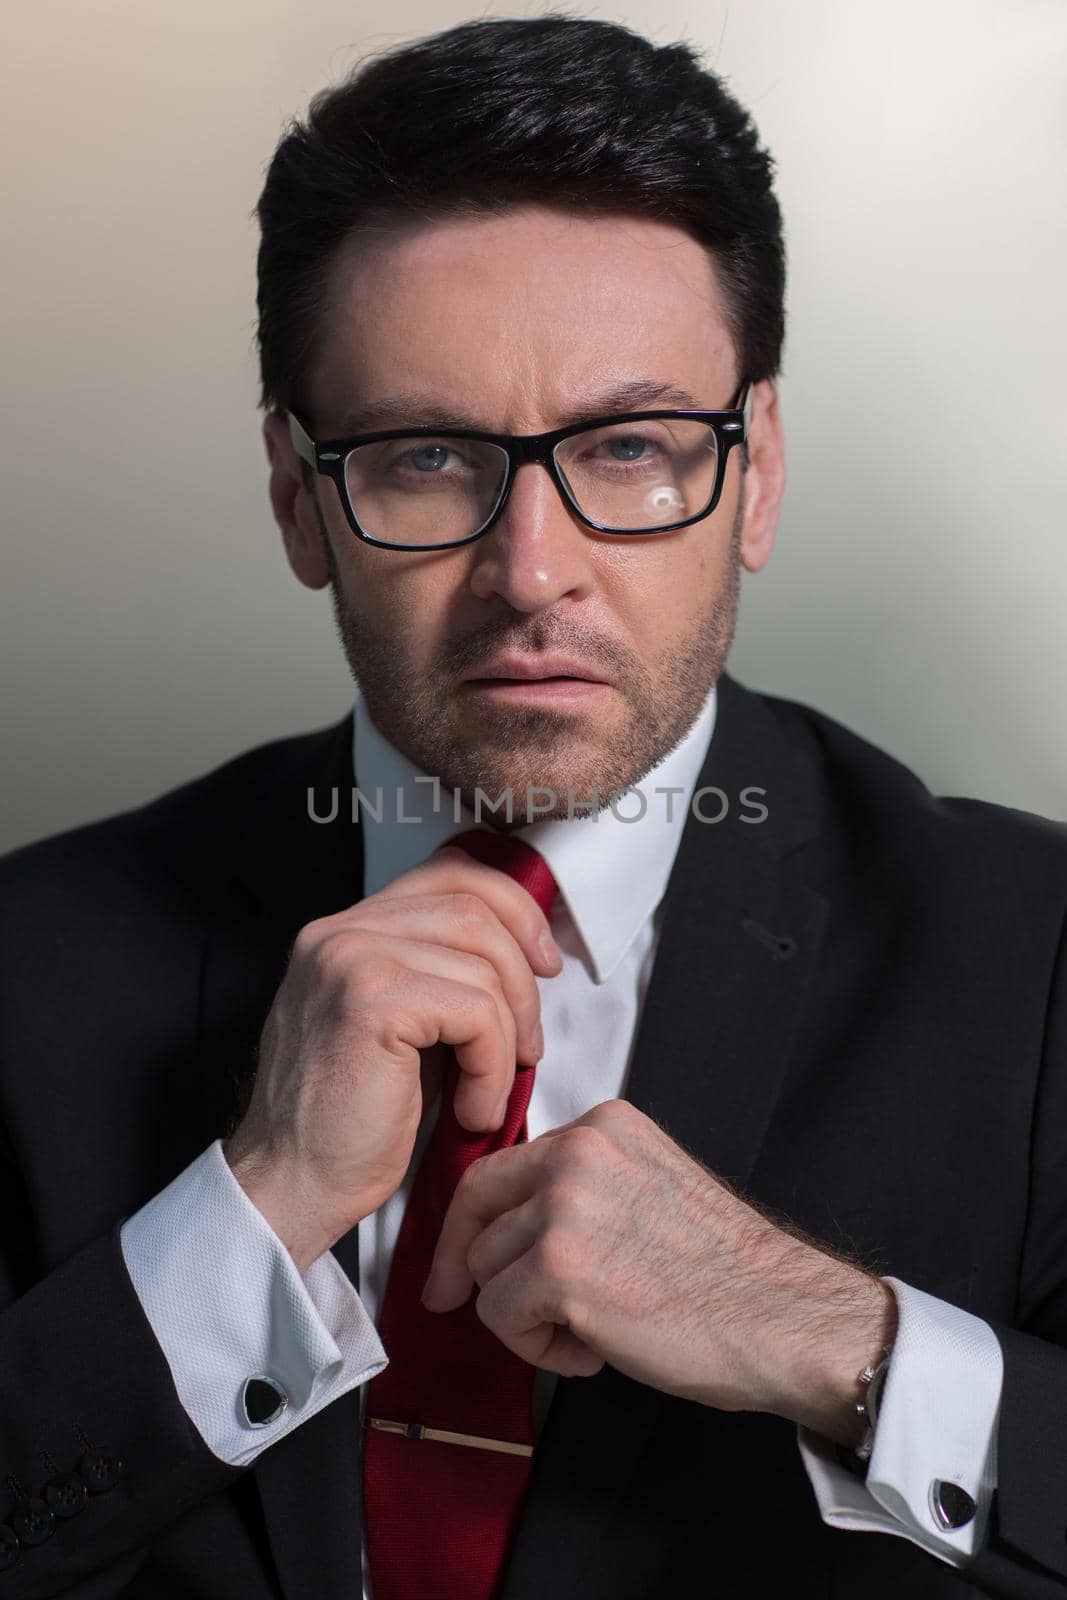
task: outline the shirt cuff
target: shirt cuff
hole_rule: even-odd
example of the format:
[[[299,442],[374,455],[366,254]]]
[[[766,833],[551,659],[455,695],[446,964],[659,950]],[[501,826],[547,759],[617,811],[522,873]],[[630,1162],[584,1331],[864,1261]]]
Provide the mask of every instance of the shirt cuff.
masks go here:
[[[376,1376],[388,1363],[376,1329],[355,1288],[331,1251],[323,1253],[300,1275],[290,1253],[234,1176],[217,1139],[164,1189],[121,1225],[120,1240],[128,1274],[170,1367],[180,1401],[207,1445],[220,1459],[237,1466],[250,1464],[262,1451],[348,1391]],[[242,1396],[248,1378],[268,1377],[282,1388],[288,1401],[275,1421],[255,1426],[246,1413]]]
[[[833,1527],[889,1533],[909,1539],[947,1563],[961,1568],[978,1553],[983,1540],[996,1481],[996,1441],[1003,1376],[1003,1354],[993,1329],[981,1318],[891,1277],[885,1277],[897,1300],[898,1327],[879,1403],[875,1438],[865,1481],[855,1476],[839,1463],[832,1443],[800,1426],[798,1444],[824,1521]],[[977,1506],[973,1519],[959,1528],[942,1529],[934,1511],[933,1492],[938,1481],[956,1484],[968,1493]]]

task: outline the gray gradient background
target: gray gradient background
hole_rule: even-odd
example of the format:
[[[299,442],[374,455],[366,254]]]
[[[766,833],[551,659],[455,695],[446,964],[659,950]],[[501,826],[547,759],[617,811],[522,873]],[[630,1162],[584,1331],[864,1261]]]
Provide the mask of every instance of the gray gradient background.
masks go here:
[[[254,362],[254,201],[284,120],[361,56],[475,15],[539,15],[547,6],[355,5],[326,0],[187,0],[179,7],[150,0],[47,1],[0,24],[3,304],[3,583],[0,616],[3,766],[0,850],[142,802],[257,743],[338,719],[353,697],[327,594],[304,591],[289,574],[267,500]],[[1061,818],[1067,815],[1067,536],[1064,529],[1067,5],[1060,0],[711,0],[570,11],[625,22],[663,43],[687,38],[732,82],[776,156],[790,252],[789,329],[782,393],[790,476],[776,552],[764,574],[746,579],[732,669],[747,684],[816,704],[904,760],[937,792],[976,795]]]

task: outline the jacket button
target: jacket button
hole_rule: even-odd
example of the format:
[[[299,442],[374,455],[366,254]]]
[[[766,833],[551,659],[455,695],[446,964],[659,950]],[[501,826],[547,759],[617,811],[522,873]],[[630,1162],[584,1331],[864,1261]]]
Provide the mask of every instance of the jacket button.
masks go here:
[[[97,1494],[103,1493],[113,1488],[123,1475],[125,1470],[124,1463],[115,1453],[105,1450],[91,1450],[82,1455],[77,1465],[77,1471],[90,1493]]]
[[[14,1566],[19,1558],[19,1541],[12,1528],[5,1524],[0,1524],[0,1572],[5,1571]]]
[[[54,1517],[63,1519],[75,1516],[83,1509],[88,1500],[88,1493],[84,1481],[74,1473],[70,1473],[47,1484],[43,1492],[45,1502]]]
[[[29,1546],[40,1545],[47,1541],[55,1531],[55,1521],[48,1507],[41,1498],[32,1497],[19,1502],[11,1516],[11,1526],[20,1543]]]

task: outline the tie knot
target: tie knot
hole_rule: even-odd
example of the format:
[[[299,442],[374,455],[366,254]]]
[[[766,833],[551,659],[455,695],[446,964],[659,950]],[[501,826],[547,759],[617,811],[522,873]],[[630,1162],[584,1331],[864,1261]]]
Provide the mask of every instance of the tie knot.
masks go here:
[[[474,858],[503,871],[528,891],[544,913],[548,915],[557,893],[556,881],[544,857],[532,846],[513,836],[500,834],[482,829],[472,829],[456,835],[447,842],[465,849]]]

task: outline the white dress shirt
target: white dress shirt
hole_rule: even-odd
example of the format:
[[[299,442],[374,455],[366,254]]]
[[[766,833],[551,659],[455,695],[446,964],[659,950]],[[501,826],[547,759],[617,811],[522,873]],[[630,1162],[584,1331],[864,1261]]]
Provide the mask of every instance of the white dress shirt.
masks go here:
[[[375,1327],[404,1206],[439,1108],[439,1097],[422,1118],[407,1173],[397,1192],[358,1224],[360,1293],[328,1250],[300,1275],[288,1251],[232,1175],[219,1138],[121,1227],[126,1267],[171,1369],[181,1402],[213,1454],[242,1466],[322,1408],[381,1371],[388,1360]],[[530,1140],[623,1093],[659,934],[665,891],[695,783],[713,733],[717,699],[713,688],[688,735],[636,786],[645,800],[643,812],[635,796],[592,817],[537,821],[519,831],[547,860],[560,890],[549,920],[564,961],[559,975],[538,980],[546,1051],[538,1064],[526,1121]],[[981,1544],[996,1478],[995,1445],[1003,1372],[999,1341],[984,1320],[889,1276],[900,1322],[882,1395],[874,1447],[865,1482],[842,1468],[828,1442],[798,1427],[798,1445],[822,1518],[832,1526],[887,1532],[909,1539],[950,1564],[964,1565]],[[353,709],[356,784],[363,799],[364,895],[374,893],[478,819],[395,749],[371,721],[358,691]],[[961,1485],[977,1503],[976,1516],[960,1529],[941,1529],[930,1499],[931,1484],[940,1478]],[[248,1377],[273,1377],[289,1398],[276,1420],[253,1427],[241,1400]],[[557,1379],[540,1368],[535,1377],[535,1432],[540,1431]],[[372,1600],[364,1554],[364,1600]]]

